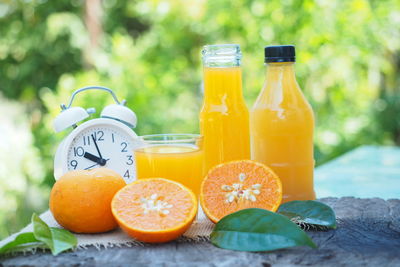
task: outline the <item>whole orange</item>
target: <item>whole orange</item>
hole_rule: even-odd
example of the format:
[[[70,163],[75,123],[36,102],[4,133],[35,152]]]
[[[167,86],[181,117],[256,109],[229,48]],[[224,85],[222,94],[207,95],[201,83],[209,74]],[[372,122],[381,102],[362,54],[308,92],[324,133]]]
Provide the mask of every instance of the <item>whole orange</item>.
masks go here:
[[[51,212],[58,223],[65,228],[76,233],[96,233],[109,231],[117,227],[117,223],[114,218],[111,209],[111,202],[113,197],[117,191],[126,185],[122,177],[114,171],[106,168],[98,168],[91,170],[77,170],[71,171],[63,175],[54,185],[51,191],[49,204]]]

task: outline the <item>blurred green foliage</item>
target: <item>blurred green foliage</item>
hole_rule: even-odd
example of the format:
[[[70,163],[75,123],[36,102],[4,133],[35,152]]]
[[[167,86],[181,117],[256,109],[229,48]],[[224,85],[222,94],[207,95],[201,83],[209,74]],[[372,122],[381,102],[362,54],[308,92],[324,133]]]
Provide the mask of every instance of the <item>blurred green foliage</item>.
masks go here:
[[[201,47],[206,44],[227,43],[240,43],[243,52],[244,94],[250,107],[259,92],[264,79],[263,46],[274,44],[295,44],[297,48],[297,78],[316,114],[315,156],[318,165],[362,144],[400,145],[400,2],[396,0],[301,1],[291,0],[247,0],[243,1],[223,0],[218,1],[192,0],[149,1],[101,0],[102,32],[97,46],[91,50],[85,11],[85,1],[75,0],[32,0],[3,0],[0,5],[0,91],[7,100],[0,98],[0,125],[25,133],[25,149],[15,150],[9,149],[15,144],[22,144],[16,135],[0,133],[2,150],[8,148],[7,160],[21,163],[12,169],[6,161],[0,163],[0,205],[0,238],[18,230],[27,223],[33,210],[39,212],[45,209],[49,190],[54,181],[52,174],[53,157],[57,145],[67,133],[55,134],[52,128],[52,121],[59,112],[59,104],[66,103],[74,89],[89,85],[102,85],[114,89],[119,97],[127,99],[128,104],[138,115],[137,134],[198,131],[198,114],[201,103]],[[93,92],[80,95],[75,104],[87,107],[96,107],[99,112],[111,100],[107,94]],[[13,100],[16,112],[8,112],[5,103]],[[24,168],[27,161],[32,163]]]

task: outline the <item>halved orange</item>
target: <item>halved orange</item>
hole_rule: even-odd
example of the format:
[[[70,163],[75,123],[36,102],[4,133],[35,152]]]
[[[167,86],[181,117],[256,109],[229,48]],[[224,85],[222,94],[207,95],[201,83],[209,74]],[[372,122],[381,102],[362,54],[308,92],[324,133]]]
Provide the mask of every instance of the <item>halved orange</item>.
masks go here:
[[[147,179],[140,179],[126,186],[116,193],[111,204],[112,212],[120,227],[130,236],[140,241],[152,243],[158,243],[167,242],[176,239],[186,231],[192,223],[196,215],[198,206],[197,198],[192,191],[181,184],[173,181],[161,178],[151,178]]]
[[[249,160],[241,160],[224,163],[216,166],[210,170],[201,185],[200,202],[204,212],[210,220],[215,223],[227,215],[240,210],[248,208],[260,208],[272,211],[276,211],[281,203],[282,197],[282,185],[278,176],[269,168],[263,164]]]

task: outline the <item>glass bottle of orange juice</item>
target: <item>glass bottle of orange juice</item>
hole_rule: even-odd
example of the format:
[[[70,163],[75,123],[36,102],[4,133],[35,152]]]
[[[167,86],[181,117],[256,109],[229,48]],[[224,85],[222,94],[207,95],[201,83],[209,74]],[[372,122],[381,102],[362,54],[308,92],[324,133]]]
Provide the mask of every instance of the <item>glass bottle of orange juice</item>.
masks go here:
[[[205,171],[220,163],[233,160],[249,159],[250,157],[249,113],[243,97],[242,90],[241,52],[239,45],[233,44],[225,44],[223,45],[211,45],[205,46],[202,52],[204,80],[204,99],[202,108],[200,114],[200,132],[204,139]]]
[[[295,47],[290,45],[283,46],[265,46],[266,79],[262,90],[252,108],[250,118],[252,159],[263,163],[272,168],[281,179],[283,187],[283,202],[295,200],[308,200],[315,199],[315,193],[313,187],[313,171],[314,167],[313,148],[314,114],[311,107],[305,98],[296,80],[294,68],[295,56]]]

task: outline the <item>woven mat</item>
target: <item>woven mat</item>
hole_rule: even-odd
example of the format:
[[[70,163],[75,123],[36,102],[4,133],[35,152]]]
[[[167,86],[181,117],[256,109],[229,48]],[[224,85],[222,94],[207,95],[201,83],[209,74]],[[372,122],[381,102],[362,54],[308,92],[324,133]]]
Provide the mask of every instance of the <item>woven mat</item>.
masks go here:
[[[110,232],[98,234],[75,234],[78,240],[77,249],[83,249],[89,246],[93,246],[98,249],[118,246],[116,247],[127,246],[129,247],[134,246],[143,246],[146,244],[132,238],[127,235],[119,228]],[[212,222],[208,220],[200,208],[196,219],[192,225],[184,234],[184,235],[177,240],[179,242],[196,242],[208,240],[211,232],[214,226]],[[55,220],[51,212],[49,210],[40,215],[39,217],[51,227],[55,227],[62,228]],[[24,232],[29,232],[33,230],[31,223],[19,232],[14,234],[0,242],[0,247],[14,239],[17,234]],[[32,252],[36,252],[33,249]]]

